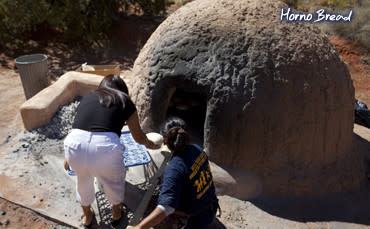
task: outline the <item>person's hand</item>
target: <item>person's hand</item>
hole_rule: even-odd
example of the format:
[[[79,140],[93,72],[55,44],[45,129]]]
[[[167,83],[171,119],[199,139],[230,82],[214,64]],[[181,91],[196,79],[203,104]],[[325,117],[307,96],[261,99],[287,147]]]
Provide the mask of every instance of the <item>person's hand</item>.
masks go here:
[[[146,141],[148,144],[148,148],[154,149],[158,149],[162,146],[163,140],[162,134],[161,136],[160,134],[153,132],[149,133],[147,133],[146,136],[147,137]]]
[[[156,144],[152,141],[148,139],[147,139],[145,143],[145,147],[149,148],[150,149],[157,149],[161,148],[161,145],[163,144]]]
[[[140,227],[136,226],[128,226],[125,228],[130,229],[142,229]]]
[[[64,168],[67,172],[69,165],[68,163],[65,159],[64,161]]]

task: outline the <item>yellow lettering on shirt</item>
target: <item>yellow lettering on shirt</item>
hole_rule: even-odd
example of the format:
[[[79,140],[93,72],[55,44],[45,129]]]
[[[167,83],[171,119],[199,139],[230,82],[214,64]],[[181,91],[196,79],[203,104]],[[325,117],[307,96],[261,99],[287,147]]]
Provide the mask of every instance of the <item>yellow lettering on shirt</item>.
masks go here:
[[[210,179],[210,174],[207,170],[206,172],[206,178],[207,180]]]
[[[189,177],[189,179],[192,179],[198,172],[200,168],[206,160],[207,158],[205,154],[203,153],[201,153],[197,158],[191,167],[192,172]]]
[[[195,185],[197,189],[197,192],[200,192],[201,191],[203,187],[203,183],[202,183],[198,180],[197,179],[194,183],[194,187]]]
[[[197,194],[197,199],[200,199],[210,187],[213,182],[212,179],[200,194],[199,192],[198,196]]]

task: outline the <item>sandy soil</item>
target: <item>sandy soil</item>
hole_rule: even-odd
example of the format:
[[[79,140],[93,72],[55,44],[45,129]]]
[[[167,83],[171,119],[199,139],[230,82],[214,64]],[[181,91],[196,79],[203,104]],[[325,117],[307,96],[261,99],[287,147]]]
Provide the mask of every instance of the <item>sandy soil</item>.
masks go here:
[[[17,228],[40,229],[66,229],[71,227],[67,225],[62,222],[56,222],[55,220],[51,220],[47,217],[39,214],[32,210],[16,204],[9,201],[0,197],[0,209],[1,213],[0,218],[0,227],[13,228]]]
[[[22,87],[20,78],[18,74],[12,70],[0,69],[0,102],[1,106],[0,115],[0,144],[3,143],[10,135],[10,137],[18,133],[23,127],[23,125],[19,111],[19,107],[26,101],[23,91],[23,87]]]
[[[217,228],[370,228],[370,222],[362,217],[360,212],[367,212],[370,201],[368,193],[359,193],[349,195],[358,197],[354,200],[346,197],[336,197],[326,203],[321,213],[329,216],[322,218],[303,211],[298,213],[294,210],[298,206],[290,203],[294,202],[302,206],[311,206],[322,202],[322,199],[317,199],[311,203],[306,200],[288,199],[273,199],[265,197],[256,200],[242,201],[225,196],[219,198],[223,211]],[[20,52],[9,50],[0,53],[2,67],[0,69],[0,157],[2,161],[11,160],[8,156],[16,144],[20,144],[17,139],[23,133],[23,126],[19,111],[19,107],[25,100],[19,76],[14,70],[14,59]],[[114,49],[114,45],[110,46],[114,52],[111,56],[109,50],[103,55],[80,53],[72,51],[65,45],[56,43],[40,44],[32,41],[31,51],[40,51],[48,54],[50,61],[49,66],[51,78],[57,79],[63,72],[75,68],[84,60],[90,60],[97,64],[120,63],[123,70],[131,67],[138,48],[125,52],[125,48],[119,49]],[[2,164],[2,170],[8,170],[12,177],[0,173],[0,196],[11,199],[21,199],[34,209],[48,209],[48,190],[57,186],[56,182],[44,180],[38,184],[36,180],[26,180],[23,175],[31,172],[26,169],[12,172],[12,168]],[[349,67],[356,91],[356,98],[370,106],[370,71],[369,56],[364,56],[354,44],[336,37],[330,39],[335,45]],[[15,228],[70,228],[69,226],[24,207],[0,198],[0,211],[6,211],[6,215],[0,215],[0,227]],[[368,147],[370,139],[370,134],[368,129],[355,125],[355,132],[362,137]],[[69,213],[64,206],[57,206],[62,213],[79,216],[80,213]],[[346,211],[333,211],[331,210],[349,206],[353,203],[356,205]],[[340,216],[348,214],[360,213],[359,218],[346,218]],[[142,44],[133,47],[138,47],[144,43],[144,38],[150,34],[147,30],[141,39]],[[67,197],[73,201],[73,197],[68,190]],[[117,34],[116,41],[120,41],[122,37]],[[361,198],[365,198],[358,208],[356,204],[361,202]],[[19,187],[30,187],[25,190],[19,190]],[[46,164],[41,170],[48,171]],[[345,204],[334,204],[339,201]],[[132,42],[138,37],[133,36]],[[5,225],[8,219],[10,224]],[[21,157],[16,160],[23,160]]]
[[[347,40],[342,39],[338,37],[329,37],[330,41],[334,44],[344,61],[347,65],[351,75],[355,89],[355,96],[359,101],[363,102],[369,106],[370,104],[370,53],[366,53],[365,51],[360,49],[354,42]]]

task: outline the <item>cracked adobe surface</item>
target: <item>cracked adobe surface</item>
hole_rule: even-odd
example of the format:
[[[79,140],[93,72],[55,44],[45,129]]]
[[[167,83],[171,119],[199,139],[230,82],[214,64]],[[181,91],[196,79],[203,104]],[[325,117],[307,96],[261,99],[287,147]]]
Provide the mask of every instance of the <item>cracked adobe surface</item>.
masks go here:
[[[284,4],[277,1],[269,0],[260,1],[254,0],[244,1],[206,0],[192,2],[179,9],[164,21],[152,35],[140,53],[135,62],[130,83],[131,95],[138,108],[142,125],[149,131],[157,131],[164,120],[173,94],[178,90],[199,95],[206,99],[206,111],[204,125],[204,145],[211,159],[216,162],[249,170],[260,176],[266,193],[275,194],[315,194],[345,190],[357,187],[364,181],[363,162],[363,155],[352,148],[353,134],[353,114],[354,88],[347,68],[326,36],[316,26],[306,23],[288,23],[279,21],[279,13]]]

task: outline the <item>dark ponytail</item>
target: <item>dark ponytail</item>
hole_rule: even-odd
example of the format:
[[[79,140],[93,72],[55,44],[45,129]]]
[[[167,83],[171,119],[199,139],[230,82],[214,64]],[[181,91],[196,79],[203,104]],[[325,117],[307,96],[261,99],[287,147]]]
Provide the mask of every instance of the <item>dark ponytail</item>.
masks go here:
[[[189,142],[189,137],[186,126],[185,122],[181,119],[176,117],[167,120],[162,132],[162,135],[165,136],[165,141],[169,149],[174,152],[184,150],[187,145]]]

